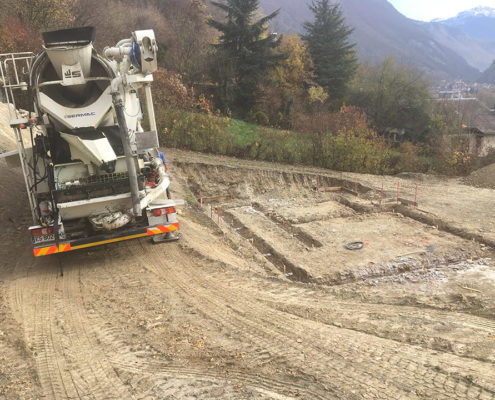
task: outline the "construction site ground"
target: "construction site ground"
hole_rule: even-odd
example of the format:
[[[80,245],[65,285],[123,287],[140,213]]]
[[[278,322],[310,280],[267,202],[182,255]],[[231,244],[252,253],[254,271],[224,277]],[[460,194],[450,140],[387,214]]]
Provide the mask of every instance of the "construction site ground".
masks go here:
[[[21,172],[0,162],[0,399],[463,399],[495,399],[495,229],[494,190],[469,186],[461,179],[408,174],[390,177],[339,173],[311,168],[254,162],[166,149],[171,175],[173,196],[186,199],[186,205],[180,209],[181,238],[178,242],[154,245],[144,238],[35,260],[26,227],[31,224]],[[346,250],[345,244],[358,241],[365,245],[361,250]],[[417,186],[417,207],[413,204]],[[401,201],[397,202],[397,184]]]

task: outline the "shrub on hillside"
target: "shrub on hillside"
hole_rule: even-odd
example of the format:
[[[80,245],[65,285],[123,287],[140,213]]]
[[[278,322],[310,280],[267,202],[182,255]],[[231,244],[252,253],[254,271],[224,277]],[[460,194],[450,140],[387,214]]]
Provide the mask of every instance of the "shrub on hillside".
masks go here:
[[[259,142],[257,148],[256,158],[262,160],[274,162],[279,162],[293,164],[303,164],[312,165],[312,146],[310,141],[307,136],[293,131],[272,129],[263,127],[258,130]]]
[[[425,158],[420,156],[420,147],[410,142],[406,141],[399,146],[398,151],[399,156],[395,165],[392,165],[393,170],[400,172],[427,172],[428,170]]]
[[[333,169],[358,172],[383,173],[390,169],[390,148],[382,138],[372,129],[368,126],[366,113],[355,107],[343,106],[338,113],[316,112],[311,116],[299,115],[294,125],[309,136],[312,146],[312,165]]]
[[[27,51],[36,52],[41,48],[41,35],[37,32],[26,27],[18,17],[8,17],[3,23],[0,29],[0,53],[10,53]]]
[[[162,117],[165,125],[162,131],[162,141],[166,146],[197,151],[221,154],[230,154],[232,139],[228,132],[229,118],[217,115],[189,112],[181,110],[171,109],[166,109],[162,111]]]
[[[197,99],[194,95],[194,90],[185,85],[178,74],[160,68],[154,75],[154,103],[156,110],[156,116],[157,124],[161,133],[161,140],[166,146],[213,153],[223,154],[228,153],[232,143],[226,129],[230,119],[213,113],[211,100],[202,95]]]
[[[160,68],[153,74],[154,82],[153,86],[154,102],[155,106],[160,109],[167,108],[186,110],[192,111],[198,103],[194,96],[194,92],[192,88],[188,88],[183,82],[179,74]]]

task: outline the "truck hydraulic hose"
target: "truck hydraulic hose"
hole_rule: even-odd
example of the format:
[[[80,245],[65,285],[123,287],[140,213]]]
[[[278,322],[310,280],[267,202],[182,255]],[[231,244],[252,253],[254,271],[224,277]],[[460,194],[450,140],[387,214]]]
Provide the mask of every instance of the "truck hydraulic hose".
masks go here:
[[[122,99],[119,93],[112,93],[114,106],[118,123],[125,156],[129,179],[133,209],[133,214],[136,216],[141,216],[142,212],[139,195],[139,187],[138,182],[135,162],[133,157],[127,125],[124,112],[124,107]]]

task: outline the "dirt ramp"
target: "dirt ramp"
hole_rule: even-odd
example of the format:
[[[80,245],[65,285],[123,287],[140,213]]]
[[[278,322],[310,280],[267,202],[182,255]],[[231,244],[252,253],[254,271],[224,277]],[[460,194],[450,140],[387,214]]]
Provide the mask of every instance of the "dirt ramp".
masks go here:
[[[10,126],[10,121],[8,104],[4,103],[0,103],[0,153],[10,151],[16,149],[16,143],[13,131]]]
[[[318,185],[322,188],[343,187],[349,191],[354,192],[356,183],[354,181],[310,173],[297,172],[296,168],[283,170],[265,169],[258,169],[246,167],[239,168],[223,165],[213,165],[208,163],[175,161],[174,166],[174,171],[179,173],[194,194],[199,196],[200,187],[203,197],[230,195],[231,190],[235,198],[250,201],[257,196],[273,198],[281,197],[286,198],[305,198],[313,196],[316,192]],[[357,183],[357,188],[361,196],[367,197],[373,194],[373,189]]]
[[[193,191],[199,191],[200,185],[204,196],[216,196],[220,194],[228,194],[231,187],[238,197],[248,199],[254,195],[265,194],[275,195],[282,192],[285,194],[292,192],[296,194],[300,192],[301,188],[310,188],[316,185],[316,177],[296,173],[261,170],[256,171],[244,168],[234,168],[197,163],[175,163],[175,167],[179,170]]]

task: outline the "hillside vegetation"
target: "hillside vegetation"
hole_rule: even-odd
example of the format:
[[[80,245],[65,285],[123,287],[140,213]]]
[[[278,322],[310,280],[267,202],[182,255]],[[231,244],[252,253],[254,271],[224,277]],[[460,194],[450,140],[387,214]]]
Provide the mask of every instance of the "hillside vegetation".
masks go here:
[[[153,28],[159,41],[159,70],[155,75],[154,91],[160,135],[165,145],[194,150],[256,159],[313,165],[340,170],[379,173],[414,171],[460,174],[469,172],[480,161],[470,153],[466,143],[456,136],[465,116],[448,105],[432,102],[429,77],[413,66],[407,68],[390,57],[375,66],[360,64],[356,55],[362,42],[356,48],[353,38],[354,31],[341,8],[328,0],[316,0],[308,11],[303,35],[279,35],[268,28],[280,13],[274,9],[261,9],[259,0],[230,0],[206,3],[196,0],[151,0],[138,5],[132,0],[43,0],[38,2],[6,0],[0,4],[0,53],[40,49],[42,31],[73,26],[94,25],[97,29],[96,47],[100,49],[130,35],[131,30]],[[368,9],[360,3],[362,14]]]

